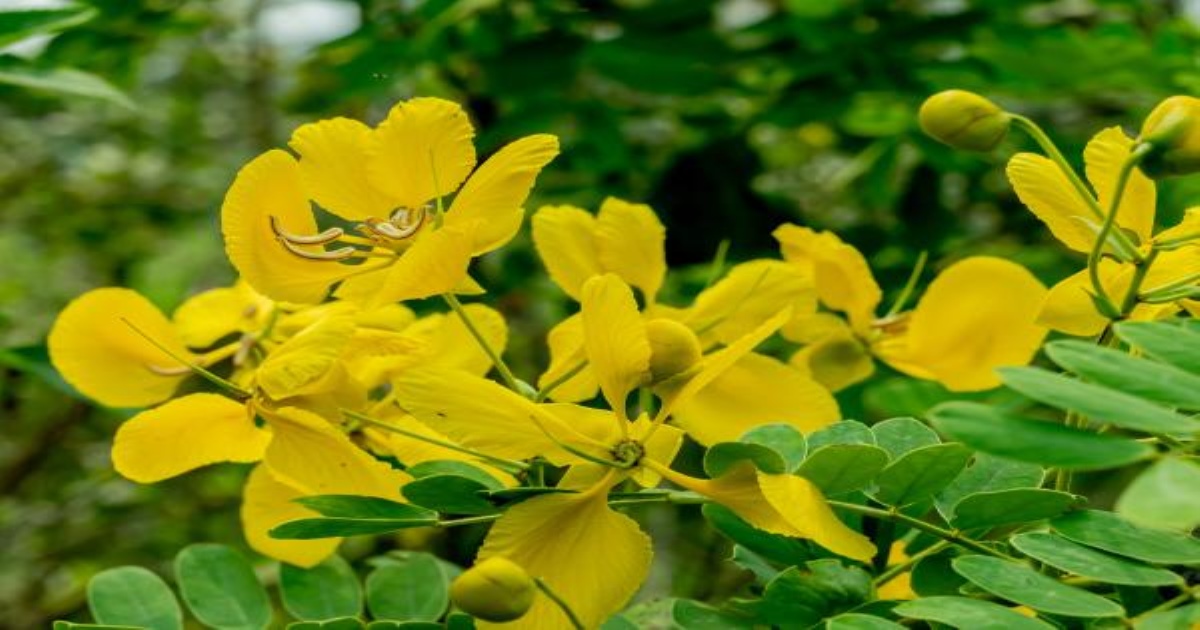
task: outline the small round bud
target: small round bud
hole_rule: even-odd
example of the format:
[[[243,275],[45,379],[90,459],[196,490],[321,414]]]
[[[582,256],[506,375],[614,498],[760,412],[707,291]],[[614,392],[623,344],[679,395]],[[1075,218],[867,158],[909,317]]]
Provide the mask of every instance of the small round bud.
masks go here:
[[[698,364],[702,356],[700,344],[695,334],[687,326],[675,321],[663,318],[650,320],[645,326],[651,350],[650,366],[651,384],[656,384],[687,372]]]
[[[1147,175],[1157,178],[1192,173],[1200,171],[1200,98],[1179,95],[1167,98],[1154,108],[1144,121],[1138,141],[1151,147],[1139,165]]]
[[[450,598],[457,607],[476,618],[494,622],[506,622],[515,620],[525,615],[532,605],[537,589],[533,580],[522,567],[498,555],[477,563],[465,571],[454,580],[450,588]]]
[[[991,101],[975,93],[961,90],[948,90],[930,96],[921,106],[918,114],[919,124],[926,134],[943,143],[957,149],[980,152],[987,152],[996,147],[1008,133],[1011,123],[1009,115]]]

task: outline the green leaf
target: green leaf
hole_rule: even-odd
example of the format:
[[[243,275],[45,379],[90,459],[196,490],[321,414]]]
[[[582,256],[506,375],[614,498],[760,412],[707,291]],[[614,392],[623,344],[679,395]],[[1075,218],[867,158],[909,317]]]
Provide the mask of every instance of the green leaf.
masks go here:
[[[98,14],[94,8],[79,4],[71,4],[58,8],[46,9],[0,10],[0,49],[30,36],[55,33],[84,23],[94,18]]]
[[[55,620],[52,625],[52,630],[146,630],[146,626],[133,626],[115,625],[93,624],[83,624],[62,620]]]
[[[1088,510],[1071,513],[1055,519],[1050,524],[1055,531],[1073,541],[1116,554],[1157,564],[1200,564],[1200,540],[1181,533],[1149,528],[1136,525],[1111,512],[1095,510]]]
[[[367,602],[373,618],[426,621],[436,621],[445,613],[449,603],[448,589],[449,579],[443,567],[435,556],[420,552],[411,552],[398,556],[390,556],[391,561],[379,567],[368,576],[366,583]]]
[[[1189,532],[1200,524],[1200,466],[1196,462],[1174,457],[1167,457],[1152,465],[1140,474],[1124,491],[1116,504],[1116,512],[1127,519],[1147,525]]]
[[[879,472],[888,465],[888,457],[886,451],[876,446],[858,443],[859,444],[835,444],[818,448],[808,456],[796,472],[801,476],[816,484],[826,495],[835,495],[859,490],[869,485]]]
[[[498,509],[483,497],[489,490],[487,486],[474,479],[452,474],[435,474],[414,480],[404,485],[401,490],[406,499],[419,506],[447,514],[476,515],[496,513]]]
[[[804,542],[799,539],[763,531],[750,525],[725,506],[713,503],[702,505],[701,512],[711,525],[734,542],[771,561],[786,565],[796,565],[812,559],[812,555]]]
[[[913,590],[923,597],[946,595],[959,596],[961,587],[966,584],[966,580],[952,569],[951,562],[956,556],[955,551],[945,550],[924,558],[914,565],[911,575],[911,585]]]
[[[1200,331],[1173,323],[1161,322],[1123,322],[1115,325],[1113,329],[1119,338],[1143,351],[1147,355],[1180,368],[1192,374],[1200,374]]]
[[[266,627],[272,616],[271,606],[266,592],[258,582],[250,564],[241,554],[229,547],[217,544],[194,544],[184,548],[175,558],[176,579],[188,608],[198,620],[207,625],[224,630],[256,630]]]
[[[804,459],[807,453],[807,442],[803,434],[789,424],[767,424],[752,428],[739,438],[740,442],[755,444],[767,447],[773,450],[783,458],[788,472],[794,471]]]
[[[316,495],[295,499],[296,502],[326,517],[358,519],[382,519],[401,520],[438,518],[435,512],[410,505],[377,497],[350,495]]]
[[[1087,591],[1061,583],[1024,565],[982,555],[966,555],[951,561],[954,570],[977,586],[998,597],[1021,604],[1042,612],[1073,617],[1093,618],[1123,616],[1125,611],[1119,604]]]
[[[460,612],[452,612],[445,618],[445,626],[446,630],[475,630],[475,624],[473,618],[468,614]]]
[[[362,621],[356,617],[342,617],[342,618],[322,620],[323,621],[303,621],[292,623],[286,626],[286,630],[361,630],[367,626]]]
[[[935,498],[935,505],[944,518],[948,520],[954,515],[956,504],[966,496],[977,493],[1020,488],[1035,488],[1040,486],[1044,477],[1044,469],[1035,464],[997,457],[984,453],[976,453],[972,463],[945,489]]]
[[[860,422],[852,420],[843,420],[827,426],[812,433],[807,438],[808,448],[810,453],[822,447],[837,444],[858,444],[875,445],[875,438],[869,427]]]
[[[752,621],[692,600],[682,599],[676,599],[672,607],[672,620],[681,627],[690,630],[718,630],[744,628],[749,629],[754,627]]]
[[[775,625],[785,630],[793,628],[808,628],[824,619],[849,610],[872,598],[874,591],[870,576],[865,572],[855,567],[848,567],[835,560],[818,560],[807,563],[804,568],[793,567],[781,573],[767,585],[760,606],[760,612],[764,622]]]
[[[770,448],[759,444],[736,442],[724,442],[713,445],[706,451],[703,461],[705,471],[710,477],[715,478],[724,474],[736,465],[744,461],[749,461],[759,470],[772,474],[781,474],[786,472],[787,465],[782,455]]]
[[[443,630],[443,626],[437,622],[419,621],[402,622],[387,620],[382,620],[378,621],[374,621],[367,625],[367,630]]]
[[[873,493],[874,498],[885,504],[895,506],[905,506],[930,497],[950,484],[964,469],[972,454],[968,448],[961,444],[938,444],[918,448],[909,452],[893,462],[881,471],[876,478],[877,487]]]
[[[826,620],[825,626],[826,630],[903,630],[904,626],[880,617],[856,613],[846,613]]]
[[[1200,376],[1185,371],[1171,365],[1132,356],[1126,352],[1078,340],[1065,340],[1048,343],[1045,349],[1048,355],[1056,364],[1099,384],[1138,397],[1156,401],[1167,405],[1189,409],[1200,409]]]
[[[99,99],[133,110],[137,109],[136,105],[121,91],[103,79],[90,73],[70,68],[44,68],[27,63],[8,60],[0,64],[0,84],[5,84],[53,93]]]
[[[280,565],[280,588],[284,607],[293,616],[301,620],[323,620],[356,616],[361,612],[363,604],[363,593],[356,574],[347,562],[339,556],[334,555],[315,567],[305,569],[286,564]]]
[[[1056,408],[1077,412],[1096,422],[1108,424],[1122,428],[1153,433],[1186,433],[1200,431],[1200,422],[1187,417],[1153,402],[1099,385],[1089,383],[1047,370],[1033,367],[1010,367],[997,370],[1006,385],[1028,397]]]
[[[1053,630],[1054,626],[1040,620],[1028,617],[1003,606],[991,602],[955,596],[937,596],[922,598],[900,604],[894,609],[894,613],[910,618],[936,622],[964,630]]]
[[[1200,604],[1193,604],[1172,610],[1152,614],[1138,619],[1134,623],[1134,630],[1180,630],[1194,628],[1196,624],[1200,622]]]
[[[502,482],[478,467],[463,461],[451,460],[430,460],[413,465],[405,470],[410,474],[418,479],[435,475],[454,475],[475,480],[490,490],[500,490],[505,487]]]
[[[1181,584],[1182,577],[1163,569],[1141,565],[1085,546],[1054,534],[1045,532],[1028,532],[1012,537],[1009,542],[1024,554],[1062,571],[1108,583],[1139,586],[1163,586]]]
[[[182,626],[182,612],[172,591],[160,577],[146,569],[134,566],[125,566],[102,571],[91,578],[87,587],[87,596],[89,608],[94,619],[103,624],[143,627],[152,630],[180,630]]]
[[[1071,508],[1082,499],[1073,494],[1044,489],[1030,488],[1016,488],[1014,489],[976,493],[964,498],[956,504],[950,521],[957,529],[970,529],[1032,522],[1057,516]]]
[[[907,417],[899,417],[883,421],[872,426],[871,430],[874,435],[876,444],[888,452],[889,456],[894,460],[913,450],[923,447],[935,445],[940,442],[936,432],[915,418]]]
[[[575,493],[579,491],[567,489],[550,487],[516,487],[493,491],[488,493],[487,498],[492,501],[505,505],[515,504],[530,498],[546,494],[560,494]]]
[[[339,518],[305,518],[283,522],[267,532],[272,538],[288,540],[306,540],[339,537],[381,534],[409,528],[424,527],[437,523],[437,519],[361,519]]]
[[[1024,418],[1005,414],[986,405],[974,403],[951,402],[936,406],[930,413],[930,418],[936,428],[944,434],[974,449],[998,456],[1028,462],[1076,470],[1094,470],[1124,466],[1152,455],[1155,451],[1151,446],[1127,439],[1066,427],[1060,424]]]

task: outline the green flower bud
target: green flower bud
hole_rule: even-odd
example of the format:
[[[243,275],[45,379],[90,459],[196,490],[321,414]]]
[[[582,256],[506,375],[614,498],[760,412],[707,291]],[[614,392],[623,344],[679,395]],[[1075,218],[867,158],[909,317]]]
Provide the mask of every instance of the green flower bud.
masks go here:
[[[1008,133],[1011,123],[1009,115],[991,101],[977,94],[961,90],[948,90],[930,96],[922,105],[918,114],[920,126],[926,134],[943,143],[957,149],[980,152],[990,151],[998,145]]]
[[[522,567],[502,557],[495,556],[477,563],[455,579],[450,588],[450,600],[460,609],[477,618],[494,622],[506,622],[518,619],[527,613],[533,603],[537,588],[533,580]]]
[[[1154,108],[1144,122],[1139,137],[1139,141],[1150,146],[1150,150],[1139,165],[1148,176],[1158,178],[1200,172],[1200,98],[1179,95],[1167,98]]]
[[[675,321],[661,318],[649,321],[646,326],[647,334],[651,349],[650,370],[652,385],[685,374],[697,366],[702,356],[700,344],[696,336],[688,327]]]

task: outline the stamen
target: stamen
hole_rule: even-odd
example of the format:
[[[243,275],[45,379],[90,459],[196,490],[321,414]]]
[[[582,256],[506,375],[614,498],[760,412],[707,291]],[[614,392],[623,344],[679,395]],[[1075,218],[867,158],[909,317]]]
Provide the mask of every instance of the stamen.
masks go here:
[[[146,363],[145,366],[148,370],[157,375],[164,376],[178,376],[188,374],[192,372],[192,369],[188,366],[167,367]]]
[[[288,240],[281,238],[279,241],[288,251],[300,257],[311,260],[322,261],[334,261],[343,260],[354,256],[358,250],[349,246],[330,251],[312,252],[304,249]]]
[[[314,245],[325,244],[334,241],[344,235],[344,229],[337,227],[332,227],[315,235],[297,235],[286,232],[280,227],[278,218],[272,215],[270,219],[272,231],[278,238],[296,245]]]

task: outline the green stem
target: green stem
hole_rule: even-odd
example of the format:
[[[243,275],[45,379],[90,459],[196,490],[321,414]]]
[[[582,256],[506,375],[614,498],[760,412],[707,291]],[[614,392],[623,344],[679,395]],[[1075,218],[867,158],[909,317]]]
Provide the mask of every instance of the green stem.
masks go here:
[[[467,314],[461,303],[453,293],[444,293],[443,297],[445,301],[456,314],[484,352],[489,358],[505,383],[511,390],[520,393],[522,389],[513,373],[497,352],[491,346],[481,333]]]
[[[915,265],[906,283],[901,292],[892,306],[887,312],[883,319],[886,319],[900,313],[914,292],[917,283],[925,267],[928,257],[928,251],[922,251],[919,256]]]
[[[574,612],[566,602],[562,599],[539,577],[535,577],[534,581],[536,585],[566,616],[572,627],[576,630],[586,630],[586,626],[582,623]]]
[[[711,264],[704,288],[710,288],[723,271],[731,242],[729,239],[723,239],[719,244]]]
[[[541,403],[548,399],[551,392],[581,372],[588,364],[587,360],[585,359],[540,389],[536,394],[534,398],[534,402]]]
[[[252,398],[252,392],[248,391],[204,368],[179,356],[175,353],[143,331],[128,319],[122,317],[121,320],[138,335],[174,360],[215,385],[223,389],[241,402]]]
[[[1056,470],[1055,477],[1054,489],[1063,492],[1070,492],[1073,479],[1073,474],[1071,470],[1061,467]],[[1069,428],[1073,428],[1078,426],[1082,426],[1083,419],[1074,411],[1068,411],[1064,419],[1064,425]]]
[[[433,524],[433,527],[440,528],[448,528],[489,522],[494,521],[500,518],[503,514],[489,514],[480,516],[464,517],[455,519],[440,521]]]
[[[1134,170],[1149,149],[1148,145],[1144,145],[1132,151],[1122,164],[1118,173],[1107,212],[1103,216],[1103,222],[1088,257],[1088,271],[1094,294],[1110,312],[1119,312],[1108,295],[1100,277],[1100,264],[1109,235],[1114,233],[1113,230],[1128,181]],[[1150,267],[1144,259],[1139,259],[1135,261],[1138,271]],[[1132,293],[1135,299],[1137,294],[1135,289]]]
[[[1137,305],[1140,289],[1146,278],[1151,266],[1156,259],[1159,253],[1158,249],[1152,249],[1148,255],[1144,260],[1137,264],[1127,292],[1121,304],[1120,311],[1122,317],[1127,317]]]
[[[431,444],[475,457],[509,471],[521,471],[529,469],[529,465],[523,462],[496,457],[446,441],[406,430],[351,410],[344,409],[340,411],[346,416],[364,424]]]
[[[904,561],[891,566],[881,573],[873,580],[876,587],[881,586],[913,567],[916,563],[949,547],[952,543],[945,540],[941,540],[919,552],[914,554]]]
[[[948,542],[974,551],[1010,561],[1016,561],[1016,559],[1002,552],[989,547],[956,531],[945,529],[924,521],[906,515],[896,510],[886,510],[857,504],[831,500],[827,500],[828,504],[834,507],[861,514],[897,522],[940,538]]]
[[[1137,299],[1142,299],[1151,297],[1155,294],[1167,292],[1187,287],[1200,281],[1200,273],[1192,273],[1176,280],[1147,289],[1143,291],[1139,290],[1137,293]],[[1159,250],[1155,249],[1151,253],[1154,254]]]

